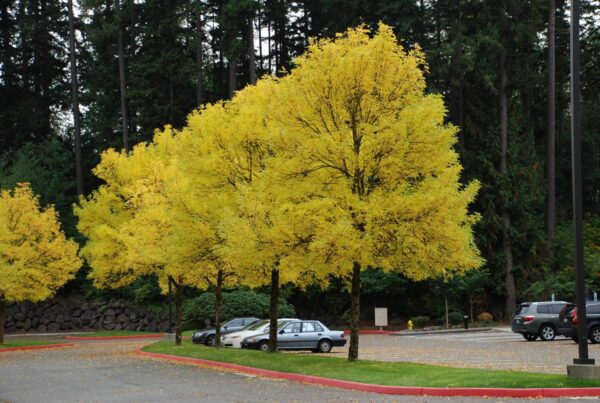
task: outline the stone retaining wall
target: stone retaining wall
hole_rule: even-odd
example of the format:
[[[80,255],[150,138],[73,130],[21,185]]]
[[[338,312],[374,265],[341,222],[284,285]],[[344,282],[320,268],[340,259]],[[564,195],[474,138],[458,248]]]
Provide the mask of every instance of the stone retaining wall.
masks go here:
[[[78,331],[97,330],[127,330],[150,331],[165,331],[167,327],[167,315],[153,312],[139,307],[135,307],[123,301],[103,302],[82,302],[69,299],[55,298],[35,304],[27,302],[7,306],[6,333],[35,332]]]

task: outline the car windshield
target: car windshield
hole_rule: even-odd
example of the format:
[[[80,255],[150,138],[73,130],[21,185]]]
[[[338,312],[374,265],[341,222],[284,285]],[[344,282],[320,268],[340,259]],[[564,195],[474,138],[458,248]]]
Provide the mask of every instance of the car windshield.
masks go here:
[[[279,323],[278,326],[278,330],[279,330],[284,327],[284,326],[290,322],[291,321],[283,321]]]
[[[246,327],[245,330],[249,330],[251,331],[256,330],[269,323],[269,321],[267,320],[261,320],[259,321],[254,323]]]

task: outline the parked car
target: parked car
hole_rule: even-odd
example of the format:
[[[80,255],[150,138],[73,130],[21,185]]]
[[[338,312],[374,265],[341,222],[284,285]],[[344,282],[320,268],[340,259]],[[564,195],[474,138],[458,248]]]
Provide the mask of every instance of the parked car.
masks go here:
[[[240,331],[232,333],[222,337],[222,345],[225,347],[242,348],[242,342],[245,338],[259,334],[268,333],[269,331],[270,320],[268,319],[259,321]],[[300,319],[290,318],[282,318],[278,320],[278,329],[279,329],[288,323],[292,321],[297,321]]]
[[[557,334],[557,330],[560,324],[559,314],[563,308],[567,305],[567,302],[561,301],[546,301],[544,302],[525,302],[519,305],[514,315],[511,328],[513,332],[522,334],[527,341],[535,341],[539,336],[542,341],[550,341],[554,339]]]
[[[578,340],[578,330],[579,318],[576,305],[574,304],[569,304],[560,315],[561,323],[558,332],[566,337],[571,337],[576,343]],[[592,344],[600,343],[600,302],[588,302],[586,305],[587,329],[588,331],[587,336]]]
[[[239,331],[255,323],[261,319],[251,317],[246,318],[235,318],[223,324],[221,328],[221,335],[226,335],[235,332]],[[216,329],[212,328],[210,329],[202,330],[194,332],[192,336],[192,342],[196,344],[204,344],[208,346],[215,346]]]
[[[302,321],[295,321],[287,324],[278,331],[277,343],[278,349],[287,350],[310,350],[314,352],[318,352],[329,353],[334,346],[344,346],[346,342],[343,331],[332,331],[319,321],[309,320]],[[269,334],[264,333],[245,338],[242,342],[242,347],[257,349],[264,351],[268,351]]]

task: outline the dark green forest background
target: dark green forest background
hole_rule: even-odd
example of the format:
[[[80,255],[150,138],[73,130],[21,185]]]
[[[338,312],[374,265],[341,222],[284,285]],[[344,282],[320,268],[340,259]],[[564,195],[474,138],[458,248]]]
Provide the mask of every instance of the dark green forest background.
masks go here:
[[[460,127],[457,149],[463,161],[465,182],[477,177],[483,185],[473,209],[483,216],[476,230],[477,243],[487,262],[484,267],[461,278],[414,283],[395,274],[385,274],[375,268],[363,274],[363,302],[365,319],[372,317],[372,306],[388,306],[394,319],[420,315],[442,317],[445,298],[453,311],[469,313],[491,312],[497,320],[505,319],[517,301],[548,299],[554,292],[557,299],[572,300],[574,295],[571,223],[570,127],[569,102],[569,27],[567,2],[560,0],[302,0],[79,0],[73,5],[70,0],[0,0],[0,188],[7,188],[28,180],[43,202],[56,205],[66,233],[81,242],[71,208],[80,193],[87,194],[100,185],[91,172],[103,150],[112,147],[119,149],[152,139],[153,130],[167,124],[182,127],[189,112],[204,103],[229,98],[233,92],[267,74],[281,74],[294,66],[294,57],[304,51],[310,38],[330,37],[360,23],[374,28],[380,20],[393,26],[406,47],[422,46],[428,58],[428,91],[444,94],[448,111],[448,121]],[[583,176],[587,277],[590,291],[600,290],[600,1],[587,0],[583,2],[582,47]],[[288,284],[284,293],[299,315],[337,321],[350,306],[344,284],[334,281],[328,289],[309,288],[303,292]],[[160,304],[163,300],[153,279],[146,279],[118,292],[94,290],[85,278],[85,268],[62,294],[102,298],[126,298],[142,304]],[[69,30],[69,8],[75,9]]]

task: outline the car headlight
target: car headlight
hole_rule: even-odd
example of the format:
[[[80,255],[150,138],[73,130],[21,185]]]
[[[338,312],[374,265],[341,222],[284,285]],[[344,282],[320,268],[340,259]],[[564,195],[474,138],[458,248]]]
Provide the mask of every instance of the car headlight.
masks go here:
[[[257,340],[256,337],[251,337],[246,339],[242,340],[245,342],[255,342]]]
[[[202,332],[196,332],[195,334],[194,332],[194,337],[198,338],[203,336],[204,333]]]

